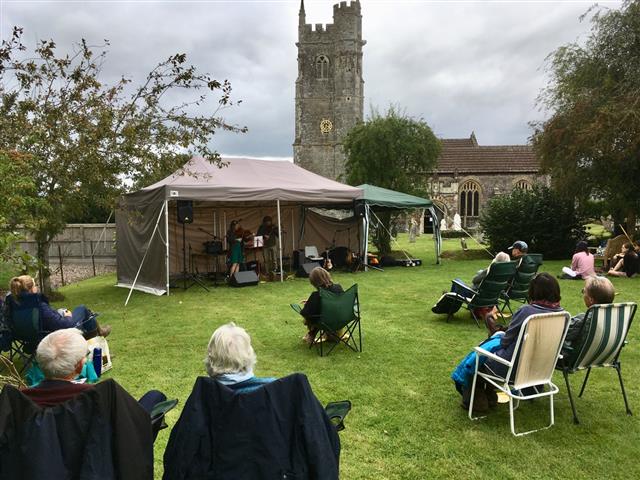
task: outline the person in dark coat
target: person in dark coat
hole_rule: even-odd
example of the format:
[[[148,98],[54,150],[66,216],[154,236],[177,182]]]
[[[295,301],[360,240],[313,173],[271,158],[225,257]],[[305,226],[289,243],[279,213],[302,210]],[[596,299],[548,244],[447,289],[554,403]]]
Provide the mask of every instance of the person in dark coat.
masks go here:
[[[171,434],[164,455],[164,480],[181,480],[196,479],[223,480],[256,479],[337,480],[339,476],[340,441],[336,430],[313,392],[305,375],[297,373],[274,381],[252,391],[240,393],[209,377],[199,377]]]
[[[317,326],[318,318],[321,313],[321,300],[319,290],[324,289],[337,294],[344,293],[343,288],[338,284],[333,282],[331,275],[328,271],[321,267],[315,267],[309,275],[309,281],[316,289],[303,303],[304,305],[300,312],[304,319],[303,322],[307,327],[308,331],[304,338],[305,342],[311,344],[315,338],[318,328]]]
[[[77,331],[77,342],[67,346],[70,353],[63,359],[48,363],[41,355],[45,372],[50,375],[42,389],[19,390],[9,385],[5,386],[0,395],[0,478],[22,480],[61,479],[80,479],[153,480],[153,433],[149,413],[117,383],[110,379],[93,386],[72,384],[68,379],[68,369],[75,370],[74,357],[87,355],[86,342]],[[62,335],[66,330],[60,330],[50,335]]]
[[[10,284],[11,294],[6,297],[5,314],[10,322],[13,315],[23,310],[31,310],[36,307],[39,312],[41,329],[46,332],[52,332],[60,329],[77,328],[81,330],[87,339],[97,335],[105,337],[111,333],[111,327],[107,325],[101,326],[97,323],[95,315],[82,304],[71,311],[65,309],[55,310],[49,304],[47,297],[39,292],[34,280],[30,275],[22,275],[11,279]]]

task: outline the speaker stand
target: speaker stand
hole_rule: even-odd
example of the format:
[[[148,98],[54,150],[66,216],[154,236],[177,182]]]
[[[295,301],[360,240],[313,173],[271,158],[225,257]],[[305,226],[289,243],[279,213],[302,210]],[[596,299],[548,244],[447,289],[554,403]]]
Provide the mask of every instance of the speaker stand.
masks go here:
[[[185,224],[186,223],[182,222],[183,258],[183,270],[179,276],[179,280],[182,280],[182,287],[185,291],[192,286],[197,284],[206,291],[209,292],[209,290],[205,284],[198,278],[194,275],[188,271],[187,266],[186,243],[186,233]]]

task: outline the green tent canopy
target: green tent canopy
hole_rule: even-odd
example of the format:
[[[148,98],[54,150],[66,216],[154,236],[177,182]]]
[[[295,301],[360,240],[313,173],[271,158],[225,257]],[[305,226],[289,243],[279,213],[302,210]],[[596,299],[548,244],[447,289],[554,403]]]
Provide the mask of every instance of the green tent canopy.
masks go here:
[[[363,198],[358,200],[365,203],[371,207],[377,207],[399,209],[423,208],[427,209],[433,207],[433,202],[430,200],[380,187],[367,184],[361,184],[357,188],[362,189],[364,193]]]
[[[356,200],[356,204],[364,205],[365,224],[364,228],[365,234],[364,242],[365,262],[367,258],[369,225],[371,220],[371,214],[377,218],[375,211],[381,211],[393,209],[398,210],[423,209],[429,210],[433,221],[433,230],[435,245],[436,264],[440,264],[440,254],[442,246],[442,240],[434,205],[431,200],[388,189],[367,184],[363,184],[356,187],[363,191],[363,197]],[[404,252],[407,257],[409,256]]]

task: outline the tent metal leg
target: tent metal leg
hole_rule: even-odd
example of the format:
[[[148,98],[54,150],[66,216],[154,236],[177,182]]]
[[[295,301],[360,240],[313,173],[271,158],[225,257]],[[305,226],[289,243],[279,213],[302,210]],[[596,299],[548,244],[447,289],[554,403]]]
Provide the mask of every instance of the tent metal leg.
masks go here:
[[[282,253],[282,235],[281,218],[281,214],[280,201],[278,198],[277,202],[277,206],[278,228],[278,234],[279,256],[279,265],[280,281],[283,282],[283,276]]]
[[[166,273],[166,293],[168,297],[170,294],[170,268],[169,233],[169,228],[168,205],[168,200],[165,200],[164,206],[165,212],[165,239],[166,247],[165,251]]]

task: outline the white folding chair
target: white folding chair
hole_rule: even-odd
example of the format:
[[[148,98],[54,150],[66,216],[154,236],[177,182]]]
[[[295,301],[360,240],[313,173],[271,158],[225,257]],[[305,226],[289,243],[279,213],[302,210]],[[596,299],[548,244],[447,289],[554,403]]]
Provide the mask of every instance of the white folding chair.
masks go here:
[[[471,420],[476,420],[484,417],[473,417],[473,410],[476,382],[478,376],[507,395],[509,399],[510,423],[512,435],[519,436],[549,428],[554,424],[553,396],[558,392],[558,387],[551,381],[554,370],[569,324],[570,316],[568,312],[554,312],[532,315],[525,319],[519,333],[511,360],[506,360],[480,347],[475,347],[476,355],[475,371],[472,388],[468,414]],[[527,400],[548,396],[550,400],[550,424],[544,427],[519,433],[515,431],[514,411],[518,406],[520,400]],[[507,367],[506,375],[502,377],[493,372],[489,373],[479,370],[481,356],[491,359]],[[534,389],[535,393],[523,394],[524,389],[530,390]]]
[[[305,258],[311,261],[319,262],[324,260],[324,258],[320,256],[318,250],[316,246],[305,246]]]
[[[92,338],[87,341],[88,347],[91,352],[89,360],[92,361],[93,359],[93,352],[95,348],[102,348],[102,372],[104,373],[112,368],[112,363],[108,343],[105,337],[97,336]]]

